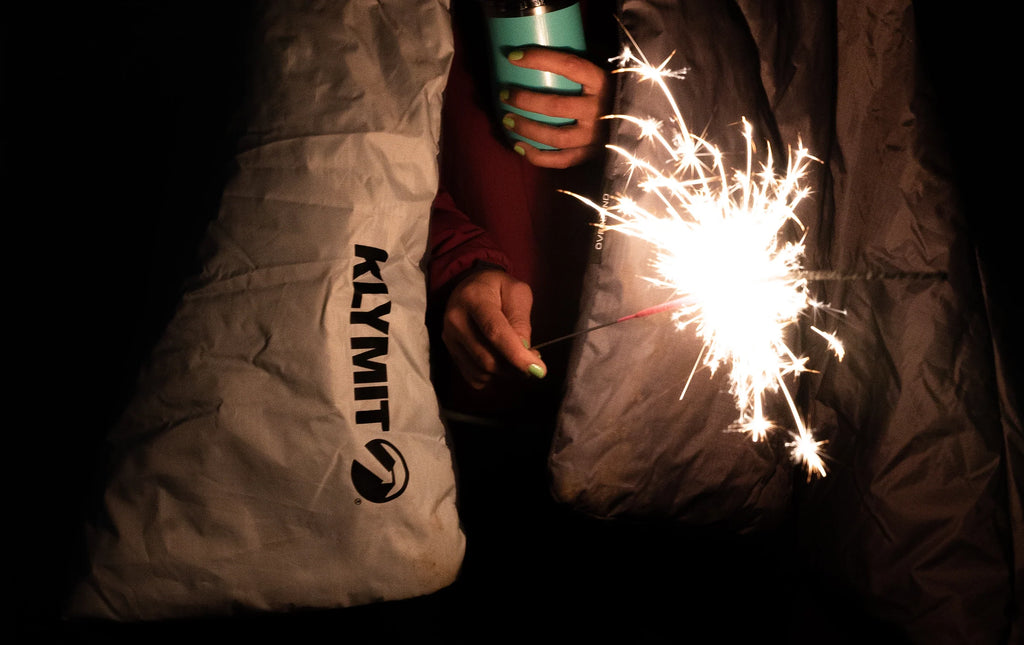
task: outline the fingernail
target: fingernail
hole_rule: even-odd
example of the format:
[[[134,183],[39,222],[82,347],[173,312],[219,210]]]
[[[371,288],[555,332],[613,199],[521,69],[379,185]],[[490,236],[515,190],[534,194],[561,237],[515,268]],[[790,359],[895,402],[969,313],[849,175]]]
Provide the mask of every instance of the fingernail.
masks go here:
[[[529,341],[525,338],[521,338],[521,342],[525,349],[530,349],[531,345]]]
[[[524,56],[524,52],[520,50],[514,50],[508,54],[508,60],[513,61],[522,59]]]
[[[544,378],[545,374],[544,369],[540,365],[536,364],[530,364],[528,368],[529,374],[534,377],[540,379]]]
[[[513,146],[513,150],[517,153],[522,156],[525,156],[525,150],[521,145],[517,144]]]
[[[507,101],[510,97],[510,93],[508,89],[504,89],[499,92],[499,100],[503,102]]]
[[[515,126],[515,121],[513,117],[507,114],[502,120],[502,124],[508,129],[512,130]]]

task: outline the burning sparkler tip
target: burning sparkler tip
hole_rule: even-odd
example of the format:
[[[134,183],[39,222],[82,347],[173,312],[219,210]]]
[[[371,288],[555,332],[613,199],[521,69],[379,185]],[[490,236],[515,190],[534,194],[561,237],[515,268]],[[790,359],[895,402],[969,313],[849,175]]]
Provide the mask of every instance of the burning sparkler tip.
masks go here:
[[[829,442],[825,440],[815,440],[808,430],[801,433],[792,433],[793,440],[785,445],[790,448],[792,457],[795,462],[806,467],[808,483],[816,475],[822,477],[828,476],[820,447]]]
[[[797,242],[787,239],[794,223],[801,232],[805,230],[794,210],[811,192],[800,183],[810,162],[817,161],[799,140],[780,176],[777,172],[770,145],[765,144],[763,158],[755,164],[758,145],[754,126],[746,117],[740,120],[746,145],[746,168],[729,169],[726,155],[702,136],[688,132],[683,116],[665,80],[684,78],[690,70],[669,70],[668,65],[675,52],[658,65],[651,65],[627,31],[631,45],[611,60],[618,64],[617,72],[630,72],[659,85],[671,110],[672,134],[664,134],[665,121],[628,115],[608,115],[639,130],[638,140],[663,152],[668,166],[662,167],[619,145],[606,146],[622,158],[626,184],[639,192],[639,196],[618,195],[601,207],[581,197],[601,214],[601,229],[618,231],[651,244],[657,251],[653,264],[658,276],[650,281],[673,289],[673,303],[685,302],[672,311],[677,328],[694,328],[703,345],[680,397],[684,397],[698,365],[714,374],[719,367],[729,366],[730,391],[736,402],[739,418],[731,428],[747,432],[754,441],[764,440],[775,427],[762,410],[762,396],[782,391],[797,427],[793,441],[786,444],[794,461],[807,467],[808,477],[827,474],[820,445],[807,430],[784,380],[787,376],[809,371],[806,357],[797,356],[786,343],[786,337],[807,309],[828,310],[808,295],[808,275],[802,275],[803,235]],[[813,327],[841,361],[844,351],[836,335]],[[650,312],[666,310],[655,306]]]

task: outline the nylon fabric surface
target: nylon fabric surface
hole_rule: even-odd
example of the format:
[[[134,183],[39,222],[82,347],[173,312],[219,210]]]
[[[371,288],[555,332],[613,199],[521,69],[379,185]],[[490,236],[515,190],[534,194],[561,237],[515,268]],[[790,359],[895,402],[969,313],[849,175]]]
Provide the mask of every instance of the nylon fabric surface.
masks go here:
[[[913,3],[893,2],[623,2],[623,23],[651,62],[689,71],[685,80],[669,82],[689,127],[735,158],[743,152],[736,125],[742,116],[752,122],[757,140],[781,152],[801,141],[818,159],[805,180],[814,192],[797,212],[807,231],[806,267],[852,273],[868,271],[945,273],[945,279],[832,282],[815,286],[815,297],[845,314],[802,321],[795,346],[813,371],[792,384],[801,409],[824,446],[829,476],[809,483],[789,464],[781,443],[756,444],[727,431],[731,404],[723,379],[700,372],[682,401],[677,397],[698,353],[697,339],[652,318],[620,325],[581,337],[574,350],[572,375],[549,460],[557,499],[588,514],[607,518],[667,521],[693,526],[724,525],[740,531],[770,530],[779,517],[795,517],[802,558],[913,643],[1004,643],[1020,637],[1020,415],[997,339],[1008,333],[989,317],[977,258],[954,176],[934,90],[923,72]],[[643,282],[646,254],[631,240],[608,234],[601,259],[588,273],[580,329],[607,321],[668,299]],[[668,120],[653,85],[623,74],[616,111]],[[807,328],[822,323],[844,341],[847,356],[838,363]],[[640,145],[627,125],[613,127],[613,141],[632,150]],[[612,164],[607,170],[607,193],[617,192],[628,169]]]
[[[237,167],[203,243],[203,270],[189,286],[144,371],[135,396],[109,438],[116,463],[104,499],[104,515],[90,531],[90,570],[72,598],[71,615],[134,621],[264,610],[352,606],[425,595],[452,583],[460,567],[465,545],[456,511],[453,467],[429,377],[423,269],[430,206],[437,186],[437,145],[441,100],[452,48],[446,3],[372,2],[314,3],[286,1],[261,4],[245,132],[236,159]]]

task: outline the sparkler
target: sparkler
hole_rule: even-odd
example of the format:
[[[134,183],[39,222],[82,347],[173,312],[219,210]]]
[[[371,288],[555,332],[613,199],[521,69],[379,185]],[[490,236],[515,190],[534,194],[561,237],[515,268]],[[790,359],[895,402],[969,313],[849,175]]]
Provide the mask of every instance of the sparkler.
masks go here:
[[[654,314],[672,310],[689,304],[693,304],[693,299],[682,297],[663,304],[650,307],[629,315],[624,316],[610,322],[600,324],[575,332],[532,345],[531,349],[537,349],[563,341],[607,327],[631,320],[646,317]]]
[[[635,73],[659,86],[673,111],[673,131],[666,135],[661,122],[625,114],[608,115],[638,128],[638,140],[652,141],[668,161],[658,165],[614,144],[607,146],[629,165],[625,193],[631,186],[655,203],[656,209],[649,209],[622,193],[605,206],[569,192],[601,214],[601,226],[646,241],[656,250],[651,281],[674,292],[672,301],[569,336],[667,310],[680,330],[692,326],[703,345],[679,399],[683,399],[700,365],[714,372],[728,366],[730,387],[739,414],[732,427],[748,433],[754,441],[761,441],[775,426],[764,413],[765,398],[781,391],[794,421],[793,440],[786,444],[794,461],[805,466],[809,476],[827,474],[819,449],[822,443],[814,439],[788,390],[785,380],[808,370],[805,357],[798,356],[785,341],[792,328],[810,309],[826,309],[807,292],[809,279],[802,266],[804,227],[793,212],[810,191],[800,184],[809,163],[816,161],[801,144],[790,153],[784,172],[778,173],[769,147],[765,161],[755,168],[753,130],[748,121],[742,120],[746,149],[745,168],[729,170],[718,147],[689,131],[665,79],[685,77],[686,71],[667,70],[668,59],[656,67],[627,48],[618,58],[620,72]],[[834,334],[816,329],[839,360],[844,356],[841,342]],[[785,232],[791,228],[801,236],[798,241],[787,241]]]
[[[799,275],[809,282],[836,281],[896,280],[905,279],[917,280],[930,279],[946,280],[947,272],[912,272],[898,271],[884,272],[842,273],[831,271],[822,271],[802,270]],[[608,327],[632,320],[646,317],[655,314],[670,311],[688,304],[694,304],[693,299],[684,297],[675,299],[663,304],[645,308],[639,311],[608,322],[598,324],[561,336],[531,345],[531,349],[537,349],[568,340]],[[840,361],[845,354],[842,345],[834,335],[812,326],[811,329],[830,342]],[[824,306],[813,302],[814,306],[825,308]]]

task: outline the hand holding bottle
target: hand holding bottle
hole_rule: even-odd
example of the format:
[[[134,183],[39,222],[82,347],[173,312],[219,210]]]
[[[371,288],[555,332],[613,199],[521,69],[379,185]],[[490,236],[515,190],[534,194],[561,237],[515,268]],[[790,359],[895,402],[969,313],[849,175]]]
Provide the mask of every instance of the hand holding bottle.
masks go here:
[[[606,138],[606,122],[601,119],[609,109],[611,84],[606,71],[578,55],[553,49],[536,47],[513,51],[508,56],[509,62],[516,66],[556,74],[580,85],[582,89],[579,95],[558,94],[511,86],[501,90],[500,103],[520,110],[503,114],[503,125],[518,136],[513,148],[535,165],[548,168],[564,168],[581,163],[597,155],[601,150]],[[566,120],[567,124],[553,124],[527,117],[522,112],[537,113]],[[542,144],[536,146],[525,140]]]

